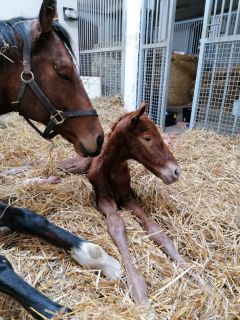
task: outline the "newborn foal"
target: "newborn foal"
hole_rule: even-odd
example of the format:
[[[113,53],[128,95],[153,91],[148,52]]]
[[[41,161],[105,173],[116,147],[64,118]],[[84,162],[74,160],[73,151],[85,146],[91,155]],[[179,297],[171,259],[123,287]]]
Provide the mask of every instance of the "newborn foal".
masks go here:
[[[167,147],[154,123],[144,114],[146,106],[145,104],[137,111],[123,115],[114,125],[111,132],[108,137],[99,156],[93,159],[91,158],[82,160],[77,158],[58,162],[58,167],[75,173],[83,172],[88,170],[88,176],[96,194],[96,200],[98,209],[106,216],[108,230],[111,236],[117,245],[121,254],[126,271],[128,284],[133,299],[136,303],[143,304],[148,303],[147,288],[144,278],[135,267],[127,245],[127,239],[125,225],[122,218],[118,213],[118,206],[130,211],[134,215],[140,219],[142,226],[151,240],[160,245],[167,255],[186,270],[189,266],[176,250],[171,241],[163,232],[157,223],[148,217],[141,207],[130,185],[130,174],[127,162],[128,159],[134,159],[142,164],[166,184],[170,184],[177,181],[180,175],[180,168],[172,154]],[[197,274],[191,273],[192,277],[200,281]]]

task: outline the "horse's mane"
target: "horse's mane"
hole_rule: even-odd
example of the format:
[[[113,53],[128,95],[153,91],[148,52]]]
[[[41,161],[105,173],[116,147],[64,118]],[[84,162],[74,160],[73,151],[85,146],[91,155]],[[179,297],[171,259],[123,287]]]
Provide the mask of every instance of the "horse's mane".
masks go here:
[[[21,39],[26,42],[28,36],[29,28],[29,24],[35,19],[30,19],[22,17],[17,17],[12,19],[1,21],[0,22],[0,49],[7,46],[12,47],[17,47],[17,39]],[[69,34],[64,27],[59,24],[58,22],[54,21],[52,28],[69,50],[70,51],[72,55],[74,55],[72,47],[72,42],[71,38]]]

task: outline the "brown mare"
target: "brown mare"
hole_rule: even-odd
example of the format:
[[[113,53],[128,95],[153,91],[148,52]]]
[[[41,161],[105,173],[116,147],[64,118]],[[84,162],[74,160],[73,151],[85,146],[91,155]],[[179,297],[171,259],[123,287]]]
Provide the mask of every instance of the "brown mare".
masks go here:
[[[180,167],[172,154],[164,142],[156,126],[144,112],[147,105],[143,105],[140,110],[123,115],[114,125],[105,143],[99,156],[93,159],[85,159],[74,158],[67,160],[59,161],[57,164],[59,168],[75,173],[79,173],[88,171],[88,176],[96,195],[97,208],[106,216],[108,231],[118,247],[126,270],[128,286],[129,286],[133,300],[137,303],[144,304],[148,303],[147,287],[144,279],[135,266],[127,246],[127,238],[125,226],[123,219],[117,212],[119,207],[128,210],[140,220],[143,228],[146,232],[150,239],[160,246],[167,255],[186,270],[189,266],[176,250],[173,245],[171,240],[166,236],[157,223],[147,216],[136,197],[130,185],[130,174],[127,161],[129,159],[134,159],[143,165],[166,184],[170,184],[178,181],[180,174]],[[196,273],[191,272],[191,276],[201,285],[201,280]]]
[[[5,21],[0,21],[0,115],[15,111],[19,112],[44,138],[50,139],[57,134],[61,134],[66,139],[73,144],[76,151],[80,156],[95,156],[99,154],[103,141],[103,132],[95,111],[85,91],[74,63],[70,39],[65,29],[54,21],[56,14],[56,0],[43,0],[38,19],[29,20],[22,18],[16,18]],[[38,236],[60,248],[67,250],[75,260],[81,264],[100,269],[109,277],[114,278],[118,275],[120,267],[118,262],[104,252],[102,248],[84,240],[52,224],[45,218],[26,209],[9,206],[0,201],[0,227],[27,233]],[[54,318],[54,314],[64,309],[61,305],[53,302],[30,286],[14,273],[10,263],[4,256],[0,256],[0,290],[10,295],[20,302],[36,319]],[[42,134],[31,121],[31,119],[46,125],[46,128]]]

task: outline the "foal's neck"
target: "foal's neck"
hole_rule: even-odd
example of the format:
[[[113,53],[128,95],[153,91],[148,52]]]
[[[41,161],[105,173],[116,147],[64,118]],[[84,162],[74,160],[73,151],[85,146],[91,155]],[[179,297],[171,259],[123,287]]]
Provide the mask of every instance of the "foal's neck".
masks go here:
[[[130,156],[128,152],[127,148],[126,148],[122,138],[122,133],[119,134],[118,132],[112,132],[112,133],[107,140],[104,145],[103,150],[100,156],[102,166],[105,167],[109,168],[110,171],[117,167],[122,163],[130,159]]]

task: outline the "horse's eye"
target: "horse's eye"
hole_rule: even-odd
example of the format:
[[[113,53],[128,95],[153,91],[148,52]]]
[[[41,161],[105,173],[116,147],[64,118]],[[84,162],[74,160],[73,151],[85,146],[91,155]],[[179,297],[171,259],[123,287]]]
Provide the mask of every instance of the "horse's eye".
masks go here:
[[[144,137],[144,140],[147,141],[151,141],[151,138],[149,137]]]
[[[59,74],[59,76],[63,79],[67,81],[71,81],[71,79],[68,75],[64,74]]]
[[[71,81],[72,77],[72,69],[70,67],[66,66],[63,66],[57,67],[55,64],[54,68],[56,72],[57,75],[62,79],[67,81]]]

